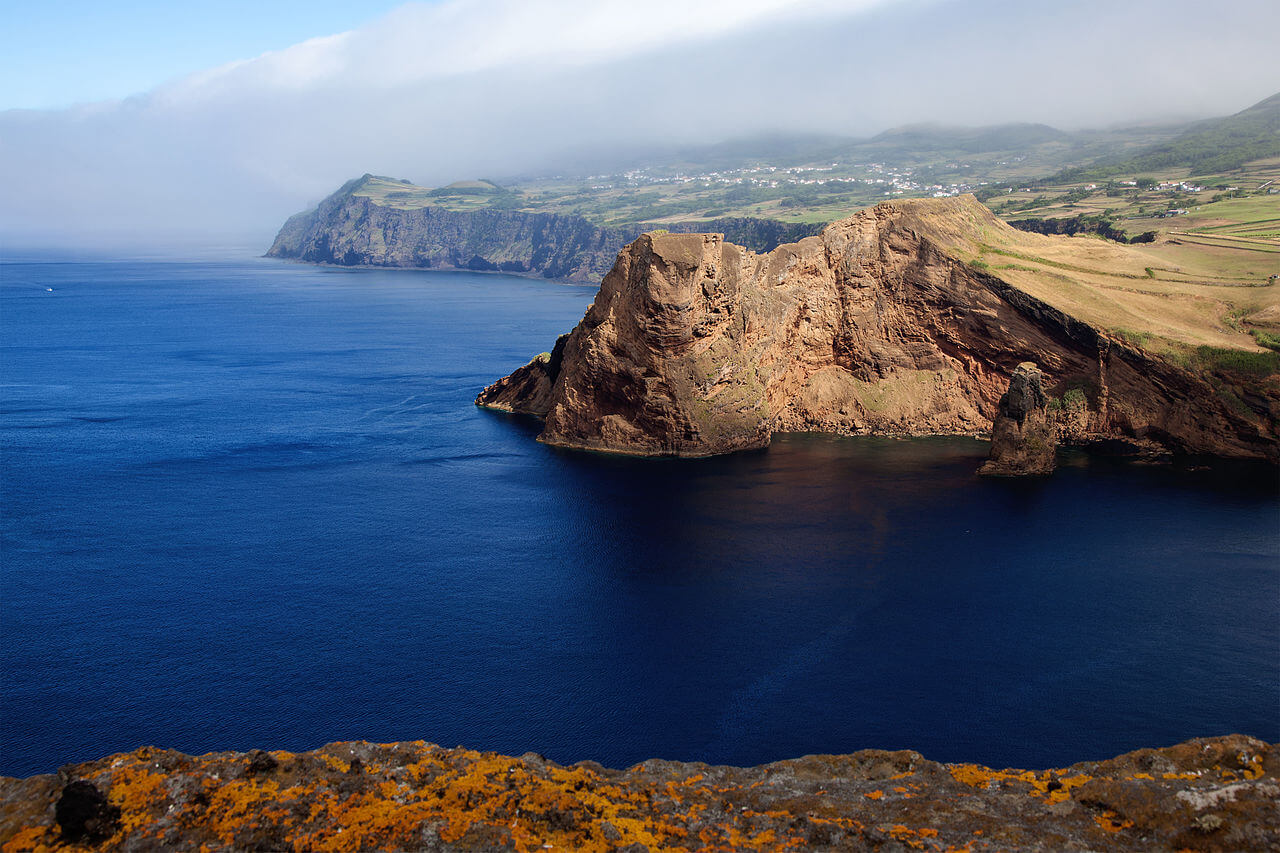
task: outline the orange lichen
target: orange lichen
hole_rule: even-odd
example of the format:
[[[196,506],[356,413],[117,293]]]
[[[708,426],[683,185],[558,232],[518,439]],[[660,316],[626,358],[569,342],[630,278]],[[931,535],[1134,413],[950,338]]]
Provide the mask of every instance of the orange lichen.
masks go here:
[[[1030,771],[1016,773],[1008,771],[996,770],[973,764],[958,764],[949,766],[952,776],[958,781],[971,787],[985,789],[995,782],[1016,780],[1034,784],[1037,780],[1036,774]]]
[[[1030,796],[1042,797],[1049,803],[1058,803],[1069,799],[1071,790],[1087,783],[1092,777],[1085,774],[1062,776],[1062,770],[1048,770],[1039,772],[1027,771],[1016,772],[995,770],[972,764],[961,764],[948,767],[954,779],[974,788],[987,789],[996,783],[1013,781],[1025,783],[1030,786],[1027,792]]]
[[[1045,788],[1041,789],[1045,794],[1047,801],[1051,803],[1063,802],[1070,798],[1070,790],[1079,787],[1090,781],[1091,777],[1085,774],[1078,774],[1073,776],[1058,777],[1055,781],[1061,786],[1053,790],[1048,790],[1048,780],[1036,783],[1038,788],[1043,784]]]
[[[933,837],[937,835],[937,830],[931,830],[931,834],[926,836],[923,830],[916,830],[900,824],[889,827],[888,834],[897,841],[914,849],[926,849],[929,845],[923,838]]]
[[[152,813],[159,801],[165,799],[163,773],[153,771],[152,767],[144,766],[142,762],[132,762],[115,769],[111,782],[108,798],[111,803],[121,809],[120,829],[118,834],[122,837],[133,831],[150,823],[153,818]]]
[[[329,754],[320,754],[319,757],[329,768],[340,773],[345,773],[349,771],[350,767],[350,763]]]
[[[1093,818],[1100,828],[1109,833],[1117,833],[1123,829],[1131,828],[1134,824],[1132,820],[1124,819],[1119,819],[1117,814],[1113,811],[1109,810],[1105,810],[1099,815],[1094,815]]]
[[[879,800],[884,796],[884,792],[881,790],[875,790],[870,792],[865,793],[864,796],[869,799],[875,800]]]
[[[45,826],[29,826],[21,829],[0,848],[1,853],[43,853],[52,849],[58,843],[59,833],[51,827]]]

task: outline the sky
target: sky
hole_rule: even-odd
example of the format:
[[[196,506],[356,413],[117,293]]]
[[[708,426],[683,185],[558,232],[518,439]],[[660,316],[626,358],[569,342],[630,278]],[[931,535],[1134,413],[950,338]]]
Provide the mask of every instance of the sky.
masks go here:
[[[1231,114],[1280,90],[1272,35],[1280,30],[1280,4],[1266,0],[1124,0],[677,0],[444,0],[404,3],[275,0],[271,2],[0,2],[0,246],[267,245],[286,216],[312,205],[349,178],[371,171],[433,185],[476,176],[502,176],[571,167],[583,157],[650,146],[705,143],[775,131],[866,136],[903,123],[982,124],[1030,120],[1068,129]]]

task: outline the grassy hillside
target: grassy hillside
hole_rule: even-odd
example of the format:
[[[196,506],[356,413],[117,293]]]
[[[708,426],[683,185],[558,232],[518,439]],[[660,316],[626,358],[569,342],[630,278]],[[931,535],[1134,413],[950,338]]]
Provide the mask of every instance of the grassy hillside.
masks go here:
[[[1182,234],[1163,236],[1149,244],[1125,245],[1091,236],[1059,237],[1023,232],[979,223],[949,228],[941,223],[940,238],[973,267],[994,274],[1064,312],[1123,337],[1133,345],[1180,362],[1208,367],[1231,366],[1256,375],[1280,375],[1280,322],[1280,244],[1265,252],[1232,244],[1190,239]]]
[[[1183,168],[1197,176],[1235,170],[1252,161],[1280,157],[1280,93],[1231,116],[1198,123],[1171,140],[1158,144],[1131,156],[1110,158],[1088,166],[1065,170],[1053,179],[1059,182],[1104,179],[1118,174],[1147,172]]]

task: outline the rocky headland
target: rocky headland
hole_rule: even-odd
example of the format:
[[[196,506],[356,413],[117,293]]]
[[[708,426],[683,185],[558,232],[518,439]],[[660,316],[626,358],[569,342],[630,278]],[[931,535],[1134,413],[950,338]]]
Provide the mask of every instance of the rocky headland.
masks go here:
[[[1238,851],[1280,849],[1280,749],[1250,737],[1232,734],[1048,770],[993,769],[973,764],[940,764],[911,751],[868,750],[846,755],[815,755],[748,768],[653,760],[615,771],[589,761],[564,767],[535,754],[513,757],[425,743],[336,743],[311,752],[212,753],[197,757],[149,747],[25,779],[0,778],[0,848],[6,853],[60,849],[217,851],[500,850],[540,851],[777,850],[989,851],[1134,850]]]
[[[266,256],[332,265],[508,272],[573,282],[595,282],[610,269],[620,249],[650,226],[635,224],[604,228],[581,216],[523,211],[490,206],[456,210],[444,204],[422,204],[432,198],[429,191],[409,184],[397,191],[402,182],[367,174],[344,185],[313,209],[290,217],[278,233]],[[720,230],[744,245],[763,251],[816,232],[822,226],[746,218],[726,218],[698,224],[674,223],[664,226],[668,231]],[[398,195],[412,196],[412,202],[403,202]]]
[[[1222,286],[1192,284],[1171,293],[1146,282],[1133,248],[1088,238],[1047,237],[1013,230],[970,196],[889,202],[827,226],[821,233],[759,255],[713,234],[645,233],[620,252],[584,319],[551,350],[480,392],[477,405],[545,418],[541,441],[565,447],[643,455],[702,456],[765,446],[774,432],[904,435],[984,433],[992,428],[1018,364],[1035,362],[1044,388],[1043,426],[1069,444],[1104,446],[1149,454],[1174,453],[1280,460],[1280,356],[1221,324],[1234,307]],[[1274,293],[1268,291],[1258,322],[1267,322]],[[1121,322],[1155,329],[1162,336],[1120,328]],[[1102,272],[1078,264],[1082,252]]]

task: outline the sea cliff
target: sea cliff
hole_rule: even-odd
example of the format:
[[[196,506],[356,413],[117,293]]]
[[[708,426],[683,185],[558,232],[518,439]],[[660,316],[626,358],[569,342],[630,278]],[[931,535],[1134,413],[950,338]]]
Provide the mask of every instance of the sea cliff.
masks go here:
[[[765,446],[774,432],[813,431],[846,434],[976,434],[990,430],[1016,365],[1031,360],[1042,370],[1056,429],[1066,443],[1115,446],[1134,452],[1194,454],[1280,460],[1280,356],[1217,327],[1231,302],[1141,289],[1125,266],[1142,262],[1129,248],[1086,238],[1047,237],[1015,231],[971,197],[888,202],[827,226],[820,234],[758,255],[715,234],[645,234],[622,250],[583,320],[554,350],[480,392],[477,405],[546,418],[540,440],[559,446],[643,455],[700,456]],[[1115,272],[1100,273],[1057,259],[1085,252]],[[1125,332],[1119,322],[1145,322],[1180,338]],[[1204,315],[1200,326],[1191,323],[1187,303]],[[999,267],[983,258],[1024,260]],[[1226,295],[1227,287],[1204,285],[1203,291]]]
[[[505,272],[573,282],[596,282],[612,265],[620,249],[650,226],[636,224],[602,227],[581,216],[533,212],[482,205],[469,209],[455,209],[439,204],[420,204],[433,198],[430,191],[416,188],[387,192],[391,179],[367,175],[346,184],[312,210],[291,216],[278,233],[266,256],[323,264]],[[697,224],[673,223],[663,226],[667,231],[718,230],[757,250],[766,251],[781,243],[813,234],[822,226],[746,218],[725,218]],[[412,195],[413,203],[401,203],[398,195]]]
[[[748,768],[649,760],[625,770],[611,770],[589,761],[565,767],[534,754],[515,757],[424,743],[336,743],[311,752],[212,753],[196,757],[152,747],[60,769],[56,775],[0,780],[0,849],[7,852],[65,849],[214,851],[501,850],[886,850],[974,851],[1149,850],[1259,850],[1280,848],[1280,749],[1250,737],[1232,734],[1048,770],[993,769],[973,764],[941,764],[912,751],[868,750],[846,755],[815,755]]]

